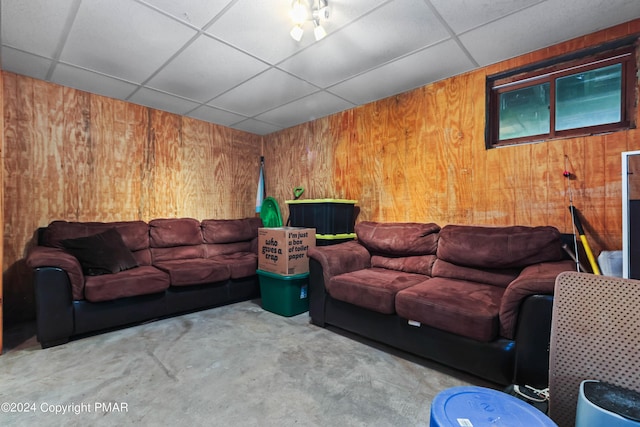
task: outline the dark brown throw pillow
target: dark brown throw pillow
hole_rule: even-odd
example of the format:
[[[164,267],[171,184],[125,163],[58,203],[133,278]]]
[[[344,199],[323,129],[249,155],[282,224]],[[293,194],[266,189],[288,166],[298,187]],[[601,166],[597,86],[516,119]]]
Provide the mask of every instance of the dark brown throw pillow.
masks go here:
[[[139,266],[138,265],[132,253],[125,245],[120,234],[114,227],[104,232],[98,234],[80,238],[62,240],[61,243],[65,250],[77,258],[80,263],[85,275],[98,275],[115,273]]]

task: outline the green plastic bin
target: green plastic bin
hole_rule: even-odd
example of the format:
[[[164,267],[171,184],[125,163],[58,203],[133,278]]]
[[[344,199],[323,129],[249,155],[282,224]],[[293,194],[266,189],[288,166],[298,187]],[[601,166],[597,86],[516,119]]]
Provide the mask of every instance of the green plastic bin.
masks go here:
[[[308,289],[308,272],[294,275],[281,275],[261,270],[256,270],[259,278],[262,303],[262,308],[268,311],[282,316],[289,317],[306,312],[309,308]]]
[[[356,200],[334,199],[298,199],[285,201],[289,206],[289,221],[290,225],[295,227],[316,228],[316,233],[324,235],[326,234],[331,235],[347,233],[354,233],[355,209]]]
[[[342,234],[316,234],[316,246],[325,246],[338,244],[357,239],[356,233],[344,233]]]

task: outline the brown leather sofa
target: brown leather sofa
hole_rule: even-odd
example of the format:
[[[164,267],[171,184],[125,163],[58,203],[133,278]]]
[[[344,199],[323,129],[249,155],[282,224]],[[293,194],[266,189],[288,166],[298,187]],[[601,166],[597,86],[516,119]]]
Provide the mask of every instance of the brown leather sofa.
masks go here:
[[[357,240],[330,246],[319,246],[309,250],[310,266],[309,293],[311,322],[320,326],[332,325],[475,375],[499,384],[513,383],[544,387],[548,384],[548,349],[555,278],[560,272],[574,269],[573,261],[565,258],[559,231],[552,227],[488,227],[449,225],[442,228],[435,224],[360,222],[355,228]]]
[[[259,217],[231,220],[180,218],[105,223],[55,221],[39,231],[39,244],[29,251],[26,262],[33,270],[36,311],[37,337],[43,348],[68,342],[71,338],[148,320],[259,297],[259,284],[257,276],[257,230],[263,225]]]

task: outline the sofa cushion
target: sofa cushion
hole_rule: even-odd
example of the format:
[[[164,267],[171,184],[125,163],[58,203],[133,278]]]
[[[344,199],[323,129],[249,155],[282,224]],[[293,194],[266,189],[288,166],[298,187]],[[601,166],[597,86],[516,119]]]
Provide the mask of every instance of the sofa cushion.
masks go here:
[[[205,243],[226,243],[248,241],[258,237],[258,228],[262,226],[262,222],[260,218],[249,218],[230,220],[226,220],[208,219],[201,222],[203,238]]]
[[[204,253],[204,257],[208,258],[212,258],[219,255],[231,254],[239,252],[252,252],[257,254],[257,249],[253,242],[254,241],[244,241],[240,242],[233,242],[221,244],[203,244]]]
[[[160,262],[175,260],[183,260],[190,259],[205,258],[205,245],[190,245],[185,246],[181,246],[166,248],[150,248],[153,266]]]
[[[488,342],[497,338],[499,331],[499,321],[498,317],[501,299],[505,288],[453,279],[439,278],[433,278],[424,282],[400,291],[396,297],[396,310],[399,316],[406,319],[417,321],[423,324],[482,342]]]
[[[154,219],[149,222],[150,242],[150,247],[155,248],[165,248],[181,246],[198,245],[203,243],[201,227],[198,220],[191,218],[179,218],[177,219]]]
[[[126,246],[119,232],[115,228],[111,228],[103,232],[90,236],[71,239],[65,239],[61,241],[62,246],[70,253],[78,259],[85,275],[92,275],[111,274],[137,267],[138,263],[131,252]]]
[[[210,259],[221,264],[225,264],[229,269],[231,278],[234,279],[249,277],[256,275],[256,272],[258,268],[257,254],[250,252],[235,252],[235,253],[216,255]]]
[[[462,266],[450,263],[441,259],[437,259],[433,265],[432,274],[433,277],[439,277],[463,280],[493,285],[495,286],[506,287],[517,277],[521,270],[519,269],[482,269]]]
[[[389,257],[378,255],[371,256],[371,266],[412,273],[416,273],[431,276],[432,274],[432,267],[436,259],[435,255],[427,255],[403,257]]]
[[[471,267],[496,269],[501,268],[521,268],[536,263],[561,260],[564,256],[562,246],[560,232],[555,228],[550,226],[532,227],[521,226],[499,227],[491,227],[448,225],[440,230],[437,252],[437,257],[449,263]]]
[[[429,279],[427,276],[380,268],[368,268],[335,276],[330,279],[326,290],[333,298],[385,314],[393,314],[395,310],[395,302],[396,292]]]
[[[186,286],[213,283],[226,280],[230,278],[230,271],[227,265],[207,259],[197,258],[199,259],[182,259],[159,262],[154,264],[157,268],[169,274],[171,286]]]
[[[382,223],[365,221],[356,224],[355,231],[359,242],[373,254],[397,256],[407,256],[435,254],[437,249],[438,241],[438,232],[440,228],[437,224],[431,223]]]
[[[169,286],[169,276],[165,273],[151,266],[142,266],[137,268],[109,275],[95,276],[91,276],[86,278],[84,290],[84,295],[85,299],[91,302],[97,302],[108,301],[121,298],[149,294],[165,291]]]
[[[132,251],[142,250],[149,247],[149,229],[148,224],[142,221],[134,221],[112,222],[107,223],[99,222],[70,222],[58,220],[59,221],[52,221],[44,231],[41,244],[47,246],[62,248],[61,240],[90,236],[115,228],[120,234],[126,246]]]

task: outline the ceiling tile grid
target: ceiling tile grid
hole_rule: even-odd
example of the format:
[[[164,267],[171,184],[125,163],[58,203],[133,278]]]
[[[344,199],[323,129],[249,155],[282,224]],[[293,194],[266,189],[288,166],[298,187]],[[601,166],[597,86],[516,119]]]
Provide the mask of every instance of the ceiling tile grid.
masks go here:
[[[303,39],[298,43],[288,35],[293,25],[288,15],[290,0],[0,0],[0,59],[1,69],[257,134],[266,134],[383,98],[474,69],[640,17],[640,0],[328,0],[330,17],[320,22],[328,33],[320,42],[313,38],[313,22],[305,22]]]

